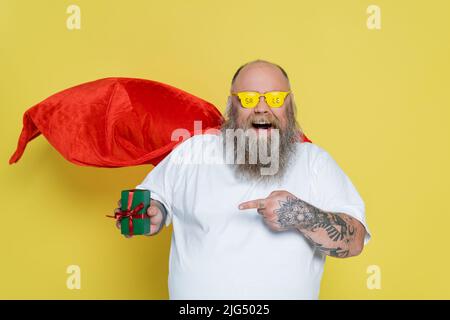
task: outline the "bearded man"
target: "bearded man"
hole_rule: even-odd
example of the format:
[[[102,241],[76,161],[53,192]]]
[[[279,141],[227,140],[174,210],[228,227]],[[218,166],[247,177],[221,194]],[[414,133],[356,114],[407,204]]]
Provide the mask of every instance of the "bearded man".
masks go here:
[[[326,256],[344,258],[359,255],[371,237],[366,224],[364,202],[349,179],[327,152],[315,144],[304,142],[302,131],[296,121],[296,108],[287,73],[278,65],[262,60],[256,60],[241,66],[233,76],[227,108],[227,118],[219,133],[196,135],[184,141],[156,166],[136,188],[151,190],[152,200],[147,213],[151,218],[151,236],[159,233],[163,226],[173,224],[173,229],[169,265],[169,293],[171,299],[317,299]]]

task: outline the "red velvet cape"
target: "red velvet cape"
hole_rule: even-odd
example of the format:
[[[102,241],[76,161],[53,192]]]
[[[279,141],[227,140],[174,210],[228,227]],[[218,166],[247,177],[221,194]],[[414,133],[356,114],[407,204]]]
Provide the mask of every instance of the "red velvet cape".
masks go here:
[[[17,162],[21,157],[28,142],[43,134],[54,148],[67,160],[78,165],[100,167],[120,167],[145,164],[157,165],[180,141],[171,141],[172,134],[175,129],[183,128],[194,134],[194,121],[201,121],[202,131],[212,128],[219,128],[223,120],[221,113],[214,105],[187,92],[163,83],[149,80],[130,78],[105,78],[76,86],[54,94],[26,111],[23,117],[23,127],[18,143],[17,149],[9,160],[10,164]],[[301,140],[310,142],[304,135]]]

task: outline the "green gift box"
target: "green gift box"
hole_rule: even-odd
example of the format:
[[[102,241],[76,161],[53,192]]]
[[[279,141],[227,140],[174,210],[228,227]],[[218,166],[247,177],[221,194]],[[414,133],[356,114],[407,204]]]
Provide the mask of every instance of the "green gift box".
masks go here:
[[[132,190],[123,190],[121,193],[121,211],[116,214],[116,219],[119,219],[121,227],[121,233],[124,235],[141,235],[150,233],[150,218],[147,214],[147,210],[150,205],[150,190],[130,189]]]

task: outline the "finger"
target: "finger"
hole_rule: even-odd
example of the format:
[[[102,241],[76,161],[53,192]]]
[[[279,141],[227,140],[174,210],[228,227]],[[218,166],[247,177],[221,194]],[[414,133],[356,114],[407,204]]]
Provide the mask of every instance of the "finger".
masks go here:
[[[150,206],[147,210],[147,215],[151,217],[154,217],[158,215],[159,211],[159,209],[155,206]]]
[[[116,220],[116,227],[120,229],[121,227],[120,221],[118,220]],[[120,208],[116,208],[114,211],[114,215],[119,212],[120,212]]]
[[[155,215],[157,216],[150,217],[150,224],[153,225],[159,225],[161,222],[163,217],[161,216],[163,215]]]
[[[276,191],[272,191],[269,196],[274,196],[283,192],[284,191],[278,190],[274,190]]]
[[[156,225],[151,224],[150,226],[150,230],[149,233],[143,234],[146,236],[151,236],[155,234],[156,234],[157,230],[158,232],[159,227]]]
[[[154,225],[151,225],[150,228],[150,233],[151,235],[155,234],[158,230],[158,226]]]
[[[119,198],[118,203],[118,207],[121,207],[121,200]]]
[[[258,214],[263,215],[264,217],[265,213],[265,209],[257,209]]]
[[[273,223],[269,223],[268,225],[271,230],[274,231],[278,232],[282,231],[286,230],[285,229],[278,225]]]
[[[281,231],[282,229],[280,224],[276,221],[270,219],[264,218],[264,221],[267,226],[269,226],[269,228],[275,231]]]
[[[264,203],[265,199],[256,199],[258,200],[253,200],[241,203],[239,206],[239,209],[242,210],[256,208],[254,209],[260,208],[260,209],[264,208]]]

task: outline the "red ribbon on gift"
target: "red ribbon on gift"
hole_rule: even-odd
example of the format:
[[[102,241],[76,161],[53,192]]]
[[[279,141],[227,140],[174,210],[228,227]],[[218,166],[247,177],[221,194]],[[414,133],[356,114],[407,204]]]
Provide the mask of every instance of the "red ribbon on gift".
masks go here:
[[[133,224],[133,219],[144,219],[148,218],[149,219],[148,215],[145,213],[141,214],[137,213],[143,208],[144,208],[144,204],[142,202],[139,204],[133,209],[131,209],[131,207],[133,196],[133,192],[129,192],[127,210],[121,210],[118,212],[116,212],[114,216],[108,215],[106,215],[107,217],[114,218],[120,222],[122,219],[127,218],[129,219],[129,233],[131,237],[133,234],[134,229]]]

